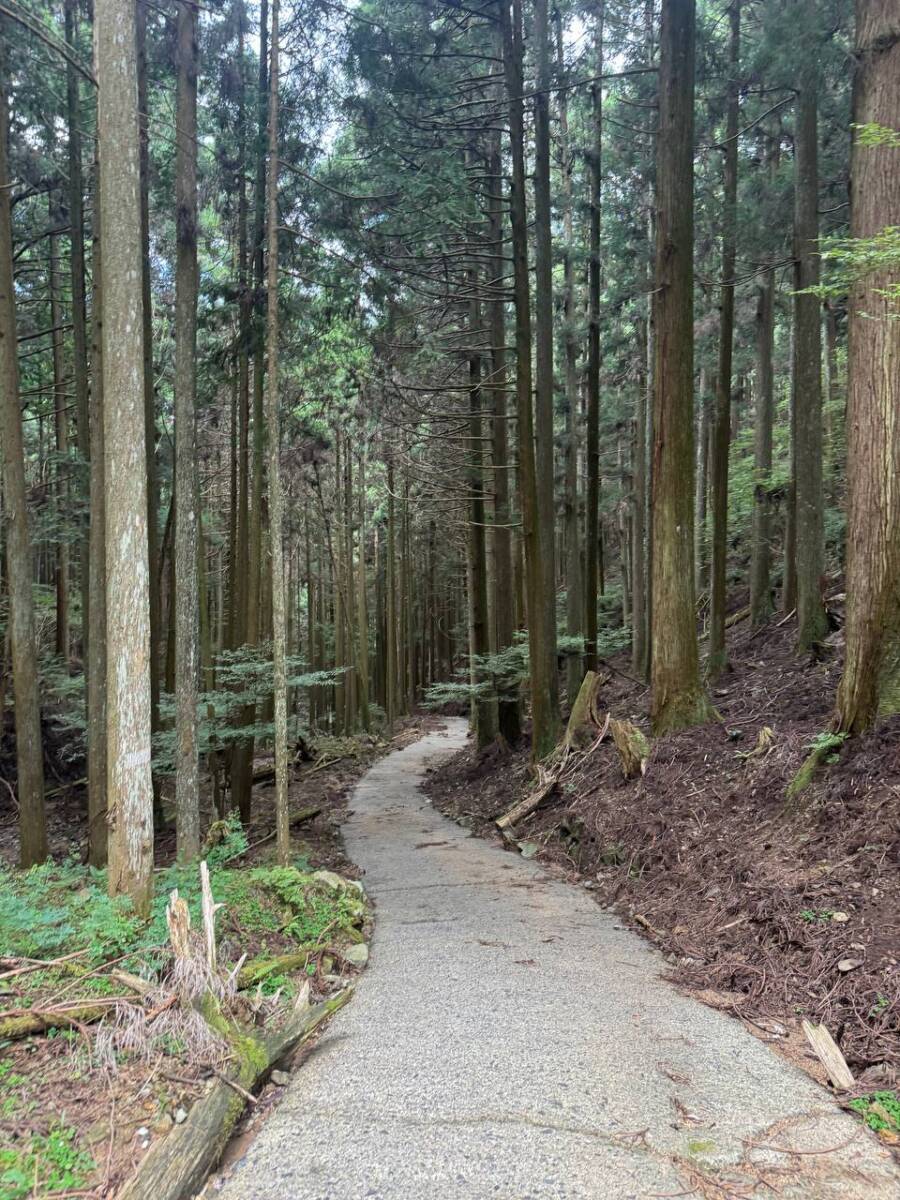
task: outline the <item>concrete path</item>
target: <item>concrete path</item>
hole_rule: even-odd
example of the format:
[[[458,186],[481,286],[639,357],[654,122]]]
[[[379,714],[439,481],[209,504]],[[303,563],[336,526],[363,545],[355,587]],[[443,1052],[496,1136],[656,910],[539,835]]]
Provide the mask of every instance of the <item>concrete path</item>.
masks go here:
[[[577,888],[547,879],[539,868],[470,835],[435,812],[416,788],[429,758],[463,744],[466,723],[452,719],[446,729],[378,762],[357,787],[346,835],[349,855],[366,870],[365,882],[378,907],[371,963],[352,1002],[335,1020],[221,1193],[228,1200],[617,1200],[691,1195],[724,1200],[766,1196],[794,1200],[898,1200],[900,1175],[886,1151],[804,1074],[791,1068],[736,1022],[679,993],[660,978],[663,959]]]

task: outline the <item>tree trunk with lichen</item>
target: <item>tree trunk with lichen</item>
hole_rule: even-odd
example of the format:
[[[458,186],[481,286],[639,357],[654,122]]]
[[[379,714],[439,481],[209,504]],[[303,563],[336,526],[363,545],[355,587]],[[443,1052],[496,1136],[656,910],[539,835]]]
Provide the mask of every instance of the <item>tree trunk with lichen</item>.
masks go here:
[[[107,794],[109,838],[109,893],[128,894],[140,916],[148,914],[152,893],[153,843],[153,796],[151,766],[150,650],[146,448],[143,379],[143,306],[141,288],[140,195],[134,7],[111,0],[95,0],[95,22],[98,89],[98,132],[102,164],[99,200],[103,224],[103,379],[105,452],[107,651]]]

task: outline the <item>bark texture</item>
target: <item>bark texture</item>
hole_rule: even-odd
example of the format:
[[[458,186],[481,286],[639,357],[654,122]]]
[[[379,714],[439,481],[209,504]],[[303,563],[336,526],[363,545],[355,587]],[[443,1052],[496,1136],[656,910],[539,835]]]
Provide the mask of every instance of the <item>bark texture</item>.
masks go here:
[[[135,21],[134,6],[115,0],[95,0],[95,23],[99,145],[103,167],[100,179],[100,210],[103,216],[103,373],[105,456],[107,616],[107,794],[109,837],[109,892],[129,894],[139,914],[148,914],[152,892],[153,840],[153,793],[151,773],[150,651],[146,444],[144,401],[144,332],[141,281],[140,192]]]
[[[795,203],[794,224],[795,244],[793,452],[795,542],[798,634],[797,641],[799,651],[809,651],[823,637],[827,630],[823,601],[824,537],[822,463],[821,323],[819,298],[804,291],[819,284],[820,273],[818,245],[818,134],[816,80],[812,73],[807,73],[798,92],[795,133]]]
[[[21,866],[28,867],[43,861],[47,857],[41,724],[32,587],[32,565],[29,535],[21,410],[20,404],[9,175],[7,161],[8,125],[8,100],[4,85],[0,82],[0,440],[3,470],[3,512],[9,597],[10,644],[12,657]],[[0,60],[0,72],[6,67]]]
[[[873,271],[855,281],[849,299],[848,490],[846,659],[837,699],[836,726],[853,734],[867,728],[879,714],[900,712],[900,318],[896,293],[900,283],[897,267]],[[857,124],[873,123],[900,130],[900,12],[893,0],[858,0],[854,118]],[[851,163],[852,194],[851,235],[868,239],[890,226],[900,226],[900,190],[897,186],[897,149],[885,146],[865,147],[855,140]],[[884,294],[894,288],[894,298]]]
[[[663,0],[660,47],[660,132],[657,141],[657,218],[653,445],[651,717],[655,734],[704,721],[710,714],[710,706],[700,680],[695,608],[693,560],[693,205],[695,0]]]
[[[178,9],[176,58],[177,64],[176,143],[176,236],[177,240],[175,330],[175,565],[176,744],[175,769],[177,858],[183,864],[200,855],[198,731],[198,546],[196,400],[197,306],[198,287],[197,222],[197,10],[191,2],[182,2]]]
[[[737,203],[740,36],[741,0],[732,0],[729,9],[730,33],[726,127],[724,147],[720,321],[712,463],[712,517],[713,521],[709,639],[707,668],[711,678],[716,676],[726,667],[725,629],[726,589],[729,456],[731,439],[731,401],[734,324]]]

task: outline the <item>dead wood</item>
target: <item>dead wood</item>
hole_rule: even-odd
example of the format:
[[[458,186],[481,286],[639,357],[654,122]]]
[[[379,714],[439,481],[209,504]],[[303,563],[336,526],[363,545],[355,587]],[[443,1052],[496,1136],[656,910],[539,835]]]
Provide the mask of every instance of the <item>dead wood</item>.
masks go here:
[[[851,1090],[855,1085],[855,1080],[842,1053],[824,1024],[815,1025],[805,1020],[801,1023],[803,1031],[811,1047],[826,1071],[834,1087],[840,1090]]]
[[[226,1079],[219,1078],[208,1093],[196,1101],[183,1124],[175,1126],[166,1136],[152,1147],[140,1164],[136,1173],[120,1192],[118,1200],[186,1200],[197,1193],[218,1161],[232,1131],[246,1104],[245,1096],[264,1080],[273,1067],[312,1035],[321,1023],[350,999],[353,988],[346,988],[335,996],[302,1013],[292,1015],[283,1028],[262,1036],[249,1036],[232,1027],[226,1029],[236,1060]]]
[[[627,780],[643,774],[650,749],[646,736],[628,720],[619,721],[613,718],[610,722],[610,730],[621,760],[623,775]]]
[[[104,998],[96,1001],[83,1001],[73,1004],[50,1007],[43,1009],[37,1008],[10,1011],[0,1016],[0,1039],[15,1040],[42,1033],[55,1028],[77,1028],[85,1024],[98,1021],[120,1003],[127,1001],[129,997]]]

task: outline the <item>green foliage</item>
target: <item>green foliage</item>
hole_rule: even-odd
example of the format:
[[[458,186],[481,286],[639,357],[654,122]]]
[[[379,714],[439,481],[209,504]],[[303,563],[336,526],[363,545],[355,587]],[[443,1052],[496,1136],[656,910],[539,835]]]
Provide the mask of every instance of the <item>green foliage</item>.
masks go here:
[[[251,881],[259,883],[276,896],[286,908],[289,916],[282,930],[301,945],[314,944],[320,941],[326,932],[333,934],[343,933],[355,939],[357,928],[365,917],[365,901],[355,888],[334,888],[292,867],[257,868],[251,875]]]
[[[873,147],[886,146],[892,148],[900,148],[900,131],[874,123],[861,124],[855,123],[850,127],[855,130],[857,144],[864,147]]]
[[[822,239],[820,246],[825,278],[820,286],[806,290],[824,299],[839,299],[847,293],[855,282],[877,272],[900,273],[900,226],[887,226],[869,238],[830,237]],[[894,301],[900,301],[900,282],[895,282],[886,288],[876,289],[876,293]]]
[[[831,920],[834,910],[828,909],[817,910],[809,909],[803,909],[800,914],[801,919],[808,923],[827,922]]]
[[[83,1187],[96,1164],[89,1153],[78,1145],[75,1130],[60,1123],[45,1135],[33,1134],[26,1145],[14,1148],[0,1149],[0,1194],[7,1200],[23,1200],[46,1193],[67,1192]]]
[[[900,1099],[895,1091],[878,1091],[851,1101],[849,1106],[863,1117],[865,1124],[876,1133],[886,1131],[900,1135]]]
[[[809,750],[818,756],[820,760],[832,764],[838,760],[839,752],[849,735],[845,732],[822,731],[806,746]]]
[[[106,879],[101,873],[93,873],[73,863],[58,865],[47,863],[18,874],[0,867],[0,942],[9,953],[25,957],[52,958],[72,949],[88,949],[87,959],[94,961],[125,951],[132,945],[141,925],[126,899],[109,897],[97,881]]]
[[[243,646],[237,650],[225,650],[217,657],[215,667],[216,688],[201,692],[198,698],[198,729],[200,755],[222,750],[251,737],[261,741],[270,741],[274,735],[273,723],[258,720],[248,723],[241,719],[243,712],[252,707],[255,713],[262,711],[272,696],[273,676],[271,643],[256,647]],[[161,773],[173,773],[177,737],[175,697],[164,692],[160,699],[160,713],[164,729],[154,737],[154,768]],[[311,687],[334,685],[347,668],[312,672],[304,670],[305,660],[296,656],[289,656],[286,661],[287,685],[290,689],[307,689]],[[290,740],[302,732],[297,718],[290,718],[288,734]]]
[[[6,954],[49,960],[77,950],[86,952],[67,967],[69,979],[115,957],[134,955],[145,966],[155,967],[168,939],[166,909],[171,891],[176,888],[189,907],[194,928],[202,921],[200,878],[196,866],[168,868],[159,874],[149,922],[137,919],[127,899],[107,897],[105,873],[72,864],[55,865],[48,863],[23,873],[0,869],[0,942]],[[227,823],[223,837],[208,853],[212,896],[234,913],[237,926],[255,935],[282,934],[302,945],[315,944],[327,933],[356,940],[367,911],[364,898],[355,887],[335,889],[298,867],[228,868],[227,863],[246,848],[246,837],[234,818]],[[86,979],[83,988],[94,993],[108,987],[109,980]],[[38,985],[43,972],[28,977],[32,984]]]

